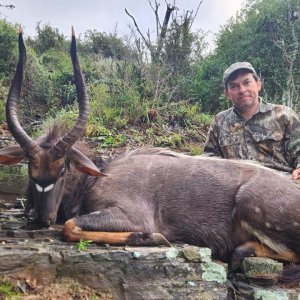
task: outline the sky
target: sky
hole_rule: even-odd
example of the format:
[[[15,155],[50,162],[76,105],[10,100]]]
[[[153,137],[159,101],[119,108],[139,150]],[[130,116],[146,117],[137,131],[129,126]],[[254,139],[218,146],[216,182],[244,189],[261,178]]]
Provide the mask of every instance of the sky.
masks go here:
[[[129,33],[129,24],[133,25],[131,18],[125,12],[125,8],[133,15],[142,32],[146,33],[149,28],[151,36],[155,34],[155,21],[154,14],[149,4],[148,0],[0,0],[0,4],[5,5],[13,4],[16,7],[12,10],[0,7],[1,17],[12,23],[17,23],[22,25],[25,34],[32,37],[36,36],[36,23],[47,24],[57,29],[66,36],[70,35],[70,29],[73,25],[78,36],[90,29],[95,29],[100,32],[113,32],[117,27],[117,33],[121,37]],[[221,25],[225,25],[227,20],[236,14],[243,4],[244,0],[203,0],[196,18],[194,22],[193,30],[201,29],[209,32],[209,38],[212,42],[214,34],[218,32]],[[176,0],[176,6],[180,12],[191,10],[195,12],[200,0]],[[160,12],[163,18],[166,9],[165,0],[157,0],[161,3],[160,8]],[[168,0],[170,4],[175,0]]]

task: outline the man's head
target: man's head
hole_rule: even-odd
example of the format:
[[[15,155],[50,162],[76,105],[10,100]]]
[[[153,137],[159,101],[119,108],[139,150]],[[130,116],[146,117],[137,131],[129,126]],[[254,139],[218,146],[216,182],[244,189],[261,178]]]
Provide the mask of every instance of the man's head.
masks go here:
[[[224,85],[224,95],[229,98],[236,108],[243,114],[249,114],[254,113],[258,109],[259,103],[259,91],[261,90],[262,84],[261,80],[259,79],[255,70],[251,64],[247,62],[238,62],[233,64],[226,69],[224,73],[223,79]]]
[[[223,77],[223,81],[225,89],[227,88],[227,84],[228,80],[236,79],[238,76],[239,72],[243,71],[247,71],[250,73],[252,73],[257,82],[258,78],[258,77],[256,72],[252,65],[248,62],[236,62],[229,66],[225,71]]]

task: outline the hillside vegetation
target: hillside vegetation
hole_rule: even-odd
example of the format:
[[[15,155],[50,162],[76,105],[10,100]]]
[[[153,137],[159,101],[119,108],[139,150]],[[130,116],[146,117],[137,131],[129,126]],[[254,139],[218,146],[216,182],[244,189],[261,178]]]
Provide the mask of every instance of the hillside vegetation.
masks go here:
[[[299,112],[300,65],[299,54],[300,22],[299,18],[300,2],[296,0],[247,0],[241,11],[224,26],[220,30],[216,37],[216,47],[209,54],[206,39],[206,34],[200,27],[195,33],[190,28],[197,13],[197,7],[194,11],[178,12],[173,5],[163,6],[163,2],[159,9],[165,9],[165,18],[169,22],[158,24],[158,35],[152,40],[145,38],[134,28],[130,36],[120,37],[117,32],[109,33],[101,32],[91,29],[77,37],[79,58],[86,81],[90,100],[90,111],[89,124],[86,130],[86,137],[92,138],[100,148],[133,147],[148,145],[168,147],[195,155],[201,153],[207,130],[214,114],[230,105],[223,95],[222,76],[224,69],[230,64],[236,61],[250,61],[262,77],[265,89],[262,94],[266,101],[287,104]],[[24,81],[20,116],[23,126],[30,134],[37,135],[50,123],[60,121],[70,126],[77,115],[76,95],[69,53],[69,38],[62,35],[58,29],[46,24],[38,23],[36,29],[36,37],[30,37],[25,34],[27,50],[27,62]],[[17,61],[17,34],[18,26],[0,18],[0,122],[5,122],[5,103],[9,87]],[[134,11],[127,14],[134,20]],[[149,14],[156,12],[149,7]]]

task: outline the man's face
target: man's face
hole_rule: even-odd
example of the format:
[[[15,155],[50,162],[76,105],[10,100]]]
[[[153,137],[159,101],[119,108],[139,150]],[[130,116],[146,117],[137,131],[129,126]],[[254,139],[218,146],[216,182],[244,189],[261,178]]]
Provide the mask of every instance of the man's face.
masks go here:
[[[224,91],[224,95],[230,99],[234,105],[240,112],[244,113],[251,110],[259,105],[259,98],[258,94],[261,89],[262,85],[261,80],[256,81],[254,78],[252,73],[246,71],[240,73],[236,79],[232,80],[229,79],[227,83],[227,87]]]

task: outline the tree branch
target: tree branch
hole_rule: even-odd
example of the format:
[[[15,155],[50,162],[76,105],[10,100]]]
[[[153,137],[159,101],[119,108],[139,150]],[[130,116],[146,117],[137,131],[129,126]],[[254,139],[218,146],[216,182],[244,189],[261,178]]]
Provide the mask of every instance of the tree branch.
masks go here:
[[[189,28],[190,29],[194,22],[196,17],[198,14],[200,7],[204,0],[200,0],[195,13],[193,17],[191,14],[191,20]]]
[[[0,7],[2,7],[6,8],[11,9],[11,10],[15,8],[15,6],[10,4],[11,5],[4,5],[0,4]]]
[[[157,48],[156,53],[158,57],[160,53],[163,46],[164,41],[166,36],[166,33],[168,28],[168,24],[172,13],[176,8],[176,6],[168,4],[167,3],[167,8],[164,19],[160,34],[158,38]]]
[[[132,19],[137,30],[144,41],[150,52],[152,52],[152,48],[151,50],[152,46],[151,45],[146,39],[140,30],[134,17],[128,12],[126,8],[125,7],[125,11],[128,16]]]

